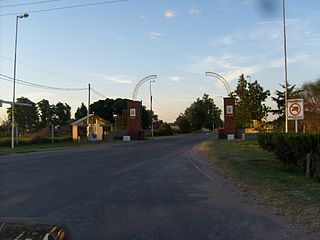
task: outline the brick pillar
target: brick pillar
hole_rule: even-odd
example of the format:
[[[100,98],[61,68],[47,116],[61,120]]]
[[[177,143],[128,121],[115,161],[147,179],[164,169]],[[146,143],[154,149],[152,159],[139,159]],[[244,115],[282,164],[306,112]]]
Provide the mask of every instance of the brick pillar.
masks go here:
[[[127,104],[128,108],[127,128],[128,135],[130,136],[132,140],[142,140],[145,138],[142,136],[143,131],[141,125],[142,106],[141,102],[137,101],[133,101],[129,100]]]
[[[228,97],[224,98],[224,126],[226,138],[229,135],[233,135],[235,138],[236,132],[236,119],[235,114],[236,112],[235,99],[231,97]]]

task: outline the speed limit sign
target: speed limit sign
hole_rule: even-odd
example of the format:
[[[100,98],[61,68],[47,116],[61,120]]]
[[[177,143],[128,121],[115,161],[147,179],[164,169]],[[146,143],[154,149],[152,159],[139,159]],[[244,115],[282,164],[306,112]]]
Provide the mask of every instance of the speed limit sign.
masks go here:
[[[288,120],[303,120],[304,118],[304,106],[303,99],[291,99],[289,100],[288,101]]]

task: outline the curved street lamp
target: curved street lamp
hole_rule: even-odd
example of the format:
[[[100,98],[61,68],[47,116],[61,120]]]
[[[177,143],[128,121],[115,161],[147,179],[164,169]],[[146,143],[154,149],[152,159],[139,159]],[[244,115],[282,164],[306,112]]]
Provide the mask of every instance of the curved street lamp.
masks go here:
[[[224,85],[225,86],[227,91],[227,95],[230,96],[231,92],[231,89],[229,84],[226,79],[222,76],[214,72],[205,72],[205,75],[208,76],[214,77],[221,81]]]
[[[14,59],[14,64],[13,81],[13,93],[12,110],[12,114],[11,118],[12,124],[11,144],[11,147],[13,150],[14,146],[14,136],[15,120],[14,116],[15,100],[15,91],[16,73],[16,65],[17,51],[17,47],[18,29],[18,23],[19,18],[26,18],[30,15],[27,13],[23,13],[17,16],[16,17],[16,21],[15,42]]]
[[[132,95],[132,100],[135,101],[137,97],[138,91],[141,86],[142,85],[146,82],[151,80],[157,78],[157,75],[150,75],[146,77],[139,81],[135,87]]]

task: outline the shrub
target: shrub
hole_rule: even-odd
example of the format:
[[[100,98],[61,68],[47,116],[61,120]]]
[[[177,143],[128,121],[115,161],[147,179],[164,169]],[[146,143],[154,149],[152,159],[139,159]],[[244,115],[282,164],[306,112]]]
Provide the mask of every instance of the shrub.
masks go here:
[[[273,133],[263,133],[258,136],[258,139],[260,146],[268,151],[274,152],[279,160],[285,165],[283,166],[293,165],[298,166],[301,170],[306,171],[306,157],[308,153],[312,153],[313,159],[311,164],[312,172],[313,177],[319,177],[320,165],[319,161],[320,151],[320,134],[295,134]]]

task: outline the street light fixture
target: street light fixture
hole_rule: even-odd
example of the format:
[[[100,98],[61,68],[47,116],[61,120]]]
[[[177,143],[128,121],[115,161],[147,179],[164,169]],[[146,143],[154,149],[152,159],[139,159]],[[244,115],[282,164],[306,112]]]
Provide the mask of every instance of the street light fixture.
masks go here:
[[[15,35],[15,41],[14,58],[14,64],[13,81],[13,93],[12,110],[12,117],[11,115],[12,121],[12,128],[11,145],[12,150],[14,147],[14,136],[15,120],[14,116],[15,104],[15,91],[16,73],[16,66],[17,50],[17,46],[18,28],[18,22],[19,18],[26,18],[30,15],[27,13],[23,13],[17,16],[16,17],[16,25],[15,30],[16,28]]]

